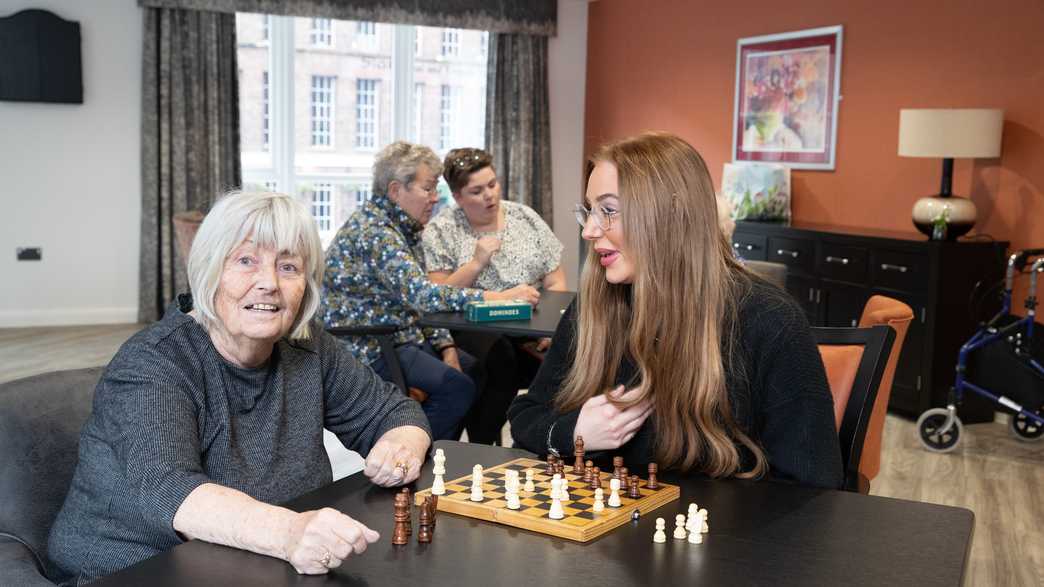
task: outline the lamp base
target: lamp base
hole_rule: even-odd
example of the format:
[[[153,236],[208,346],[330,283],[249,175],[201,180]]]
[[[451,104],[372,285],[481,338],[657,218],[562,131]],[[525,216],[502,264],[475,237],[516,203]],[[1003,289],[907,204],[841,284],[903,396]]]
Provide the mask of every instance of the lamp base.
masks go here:
[[[931,196],[920,198],[915,204],[912,211],[912,221],[919,231],[925,234],[932,240],[941,240],[954,241],[971,230],[977,220],[977,212],[975,204],[969,199],[951,196]],[[944,224],[946,230],[940,230]]]

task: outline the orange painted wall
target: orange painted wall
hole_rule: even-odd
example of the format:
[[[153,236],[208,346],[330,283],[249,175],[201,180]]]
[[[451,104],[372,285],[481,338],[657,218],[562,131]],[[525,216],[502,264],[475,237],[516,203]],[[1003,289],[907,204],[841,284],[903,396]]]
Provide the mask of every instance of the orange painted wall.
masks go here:
[[[723,163],[731,159],[731,149],[737,38],[842,24],[844,31],[836,170],[832,171],[792,171],[793,215],[797,220],[913,232],[909,211],[917,197],[937,192],[941,165],[938,160],[897,157],[898,114],[901,107],[990,107],[1006,109],[1002,154],[998,160],[956,160],[953,192],[972,197],[979,209],[978,231],[1012,242],[1013,247],[1044,246],[1044,4],[1039,0],[950,1],[886,0],[791,0],[787,2],[751,0],[712,2],[689,0],[602,0],[589,5],[585,146],[587,154],[602,142],[649,129],[668,130],[683,136],[702,152],[718,185]]]

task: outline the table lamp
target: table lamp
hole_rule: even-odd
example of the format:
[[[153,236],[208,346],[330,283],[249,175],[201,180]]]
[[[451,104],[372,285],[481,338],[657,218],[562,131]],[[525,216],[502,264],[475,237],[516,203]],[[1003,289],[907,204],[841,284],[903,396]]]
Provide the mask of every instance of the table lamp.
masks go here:
[[[942,181],[939,195],[920,198],[915,204],[912,212],[913,222],[918,229],[933,239],[953,240],[969,231],[975,223],[977,214],[976,207],[970,199],[952,196],[953,158],[995,158],[1000,156],[1003,121],[1003,109],[900,109],[898,155],[908,157],[925,157],[942,158]]]

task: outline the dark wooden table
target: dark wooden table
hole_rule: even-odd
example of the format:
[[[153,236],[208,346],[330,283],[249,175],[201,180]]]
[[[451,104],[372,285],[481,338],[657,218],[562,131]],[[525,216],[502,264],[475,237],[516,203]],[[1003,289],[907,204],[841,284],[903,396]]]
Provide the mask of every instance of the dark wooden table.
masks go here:
[[[426,314],[421,317],[420,324],[424,326],[462,331],[482,332],[533,337],[549,337],[554,334],[563,311],[574,300],[576,293],[570,292],[542,291],[540,300],[534,309],[531,320],[521,320],[482,322],[471,322],[466,319],[463,312],[443,312]]]
[[[359,473],[293,501],[288,507],[301,511],[333,506],[381,532],[381,540],[326,576],[301,577],[284,561],[194,540],[95,583],[99,586],[240,585],[483,585],[539,587],[552,585],[599,586],[626,585],[847,585],[960,585],[965,573],[972,536],[974,515],[965,509],[835,491],[817,490],[770,482],[718,481],[661,476],[682,488],[682,498],[585,544],[440,512],[433,543],[417,544],[416,515],[410,544],[397,547],[390,543],[393,524],[393,490],[374,487]],[[513,449],[440,441],[447,454],[447,480],[468,474],[476,462],[488,467],[529,453]],[[675,513],[683,513],[690,501],[708,509],[710,532],[701,546],[670,538]],[[668,543],[652,543],[656,516],[668,519]],[[430,461],[414,488],[431,487]]]

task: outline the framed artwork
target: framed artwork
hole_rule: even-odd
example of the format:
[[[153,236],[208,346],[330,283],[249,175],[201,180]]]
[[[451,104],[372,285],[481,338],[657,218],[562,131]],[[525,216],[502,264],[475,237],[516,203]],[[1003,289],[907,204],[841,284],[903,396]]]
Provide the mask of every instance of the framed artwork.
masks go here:
[[[740,39],[737,44],[736,86],[733,134],[733,160],[782,163],[792,168],[834,170],[842,49],[842,25]]]

